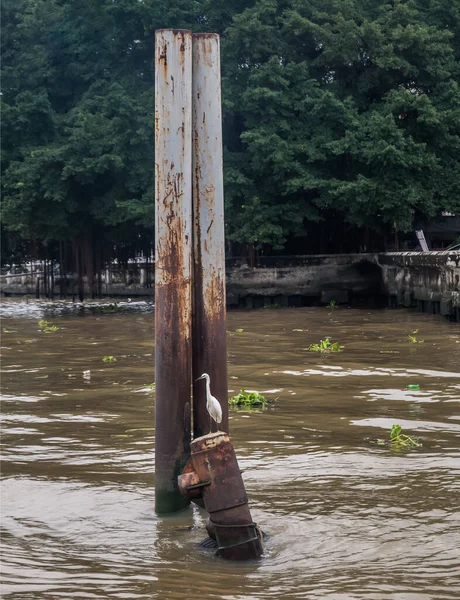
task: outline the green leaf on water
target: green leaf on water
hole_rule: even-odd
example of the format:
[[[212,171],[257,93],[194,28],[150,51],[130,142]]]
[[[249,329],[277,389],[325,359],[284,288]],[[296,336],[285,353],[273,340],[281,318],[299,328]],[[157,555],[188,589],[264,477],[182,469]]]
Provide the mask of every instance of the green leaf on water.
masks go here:
[[[244,330],[241,328],[237,328],[235,331],[238,333],[242,333]]]
[[[322,352],[322,353],[327,352],[337,352],[341,351],[344,347],[337,342],[330,342],[330,338],[326,337],[326,338],[318,343],[311,344],[308,349],[309,351]]]
[[[243,388],[240,393],[230,398],[228,402],[230,406],[264,406],[266,402],[265,397],[257,391],[248,393]]]
[[[422,343],[425,341],[423,340],[418,340],[415,334],[419,333],[419,329],[415,329],[412,333],[407,335],[409,343],[413,343],[414,344],[418,343]]]
[[[390,432],[390,439],[392,440],[396,438],[401,433],[402,429],[400,425],[393,425]]]
[[[104,356],[102,360],[105,362],[116,362],[117,360],[114,356],[108,355],[106,356]]]
[[[422,444],[415,439],[403,433],[402,432],[402,427],[399,424],[393,425],[390,431],[390,443],[391,447],[399,450],[409,448],[420,447]]]
[[[43,333],[53,333],[59,330],[59,327],[55,326],[48,321],[43,319],[39,321],[38,320],[38,325]]]

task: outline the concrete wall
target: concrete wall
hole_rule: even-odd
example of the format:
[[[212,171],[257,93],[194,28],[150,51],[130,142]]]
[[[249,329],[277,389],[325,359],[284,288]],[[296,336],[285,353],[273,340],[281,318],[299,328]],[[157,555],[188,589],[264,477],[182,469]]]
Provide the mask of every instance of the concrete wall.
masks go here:
[[[331,299],[339,303],[346,303],[378,298],[381,291],[381,270],[378,265],[377,254],[349,254],[347,255],[321,255],[286,257],[268,257],[260,259],[257,268],[251,268],[241,259],[227,260],[227,305],[232,306],[258,307],[270,304],[301,306],[315,304],[327,304]],[[112,267],[102,272],[102,292],[104,296],[120,297],[153,296],[153,287],[146,287],[146,269],[134,267],[125,272]],[[17,277],[4,277],[2,281],[4,294],[27,294],[36,296],[37,273]],[[77,276],[68,276],[66,292],[70,296],[78,294]],[[57,280],[54,289],[54,296],[59,298],[60,288]],[[41,295],[43,295],[43,281],[40,280]],[[89,297],[89,290],[85,285],[85,295]],[[153,281],[153,273],[149,273],[149,281]]]
[[[318,255],[287,257],[270,257],[259,260],[259,266],[254,269],[234,261],[227,266],[227,302],[229,306],[258,307],[277,303],[283,306],[302,306],[316,304],[326,304],[332,300],[338,303],[360,302],[366,300],[377,301],[381,291],[381,271],[375,254],[347,254],[345,255]]]
[[[231,307],[257,308],[269,305],[292,306],[303,306],[329,303],[332,299],[339,304],[361,304],[415,307],[425,312],[439,313],[460,322],[460,252],[401,252],[397,253],[298,256],[292,257],[268,257],[260,259],[257,267],[251,268],[241,259],[227,260],[227,304]],[[153,297],[153,286],[147,287],[147,281],[153,281],[153,272],[147,273],[145,266],[138,267],[134,265],[126,272],[113,267],[102,273],[102,295],[110,297]],[[30,274],[22,277],[2,278],[3,294],[36,296],[36,275]],[[76,277],[69,279],[67,293],[70,297],[78,292]],[[59,297],[59,285],[55,284],[55,298]],[[89,297],[87,288],[84,293]]]
[[[460,252],[400,252],[381,254],[377,257],[382,270],[382,278],[383,290],[388,297],[390,306],[398,306],[415,307],[422,311],[435,314],[439,313],[460,322]]]
[[[153,267],[150,263],[149,276],[147,278],[147,267],[134,265],[126,270],[115,267],[104,270],[101,275],[101,292],[104,297],[144,297],[153,296],[155,290],[149,282],[154,280]],[[7,274],[1,276],[1,289],[2,295],[28,295],[33,297],[37,296],[37,282],[39,289],[39,297],[45,297],[45,289],[42,272],[39,266],[34,266],[34,270],[21,276],[15,275],[8,276]],[[66,296],[78,296],[78,280],[76,274],[69,274],[62,282],[64,292]],[[54,297],[59,298],[61,289],[60,282],[61,278],[56,276],[54,282]],[[85,283],[85,298],[91,297],[89,286]]]

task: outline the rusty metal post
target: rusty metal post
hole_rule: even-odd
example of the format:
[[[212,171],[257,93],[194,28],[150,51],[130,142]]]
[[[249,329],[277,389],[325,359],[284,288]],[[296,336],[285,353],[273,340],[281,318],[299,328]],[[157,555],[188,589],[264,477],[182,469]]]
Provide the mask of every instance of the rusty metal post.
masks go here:
[[[205,385],[203,381],[195,381],[204,371],[210,375],[212,394],[221,402],[223,417],[219,428],[223,431],[228,431],[228,395],[227,372],[226,321],[224,212],[223,184],[222,131],[220,73],[220,42],[218,34],[210,33],[193,34],[193,84],[192,155],[194,246],[194,301],[193,324],[193,416],[194,438],[199,437],[209,431],[209,416],[206,409]]]
[[[155,190],[156,217],[155,222],[156,247],[155,262],[155,368],[156,393],[155,414],[155,511],[160,514],[176,512],[189,504],[178,491],[177,478],[188,461],[190,448],[191,340],[192,223],[191,153],[192,95],[192,36],[189,31],[160,30],[156,32],[155,57],[155,169],[156,173]]]
[[[179,487],[184,496],[206,509],[210,515],[207,526],[208,533],[217,540],[218,547],[218,555],[231,560],[244,560],[261,557],[263,550],[263,542],[261,532],[252,519],[243,481],[234,450],[228,435],[222,432],[218,432],[194,440],[191,444],[191,458],[179,479]]]

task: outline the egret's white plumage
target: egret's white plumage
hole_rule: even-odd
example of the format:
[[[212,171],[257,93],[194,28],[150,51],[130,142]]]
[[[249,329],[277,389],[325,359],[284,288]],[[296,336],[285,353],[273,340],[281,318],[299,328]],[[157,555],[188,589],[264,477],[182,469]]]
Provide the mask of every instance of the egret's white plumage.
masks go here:
[[[221,406],[219,402],[215,397],[211,395],[210,386],[210,378],[207,373],[203,373],[197,380],[204,379],[206,380],[206,396],[207,400],[206,407],[209,414],[212,419],[218,424],[220,424],[222,420],[222,410]],[[210,434],[211,432],[211,425],[210,427]]]

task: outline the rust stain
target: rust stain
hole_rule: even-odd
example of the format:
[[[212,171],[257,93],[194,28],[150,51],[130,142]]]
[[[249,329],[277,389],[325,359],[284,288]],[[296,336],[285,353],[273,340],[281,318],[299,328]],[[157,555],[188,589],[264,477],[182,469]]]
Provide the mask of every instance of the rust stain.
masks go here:
[[[180,46],[180,50],[181,52],[185,52],[186,47],[186,43],[185,34],[182,30],[179,35],[180,35],[182,42]]]
[[[214,222],[214,219],[212,219],[207,229],[207,233],[208,235],[210,231]]]
[[[195,42],[195,47],[199,48],[200,58],[202,62],[207,66],[211,68],[215,65],[215,47],[219,48],[220,42],[220,38],[218,34],[214,33],[197,33],[192,35]]]
[[[162,62],[162,60],[164,64],[162,65],[165,67],[167,67],[167,44],[166,40],[163,40],[163,45],[158,58],[159,62]]]
[[[197,379],[204,371],[210,374],[212,385],[212,393],[220,400],[223,410],[223,421],[220,428],[224,431],[228,430],[227,380],[226,349],[225,287],[225,279],[224,268],[218,268],[219,263],[224,267],[223,254],[216,249],[213,240],[213,222],[204,236],[199,221],[195,228],[194,292],[195,304],[193,330],[193,379]],[[209,420],[205,406],[204,388],[197,381],[194,385],[194,426],[195,437],[206,433]],[[202,199],[199,194],[194,196],[195,204],[195,216],[199,214]],[[205,258],[208,271],[205,278],[203,262]],[[211,259],[212,267],[208,264],[210,253],[215,253]]]

